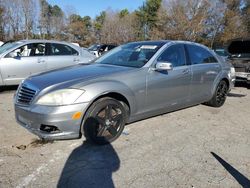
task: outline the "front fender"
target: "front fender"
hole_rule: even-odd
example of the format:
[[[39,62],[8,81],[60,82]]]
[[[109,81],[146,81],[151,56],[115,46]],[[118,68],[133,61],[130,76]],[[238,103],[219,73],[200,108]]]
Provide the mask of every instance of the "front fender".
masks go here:
[[[98,98],[109,93],[117,93],[124,96],[127,100],[129,102],[130,108],[131,113],[135,112],[137,109],[135,98],[135,94],[134,93],[128,86],[121,82],[117,81],[112,81],[108,80],[106,81],[102,81],[90,83],[87,85],[81,88],[82,89],[86,91],[78,98],[76,102],[79,103],[86,103],[86,102],[91,104]]]

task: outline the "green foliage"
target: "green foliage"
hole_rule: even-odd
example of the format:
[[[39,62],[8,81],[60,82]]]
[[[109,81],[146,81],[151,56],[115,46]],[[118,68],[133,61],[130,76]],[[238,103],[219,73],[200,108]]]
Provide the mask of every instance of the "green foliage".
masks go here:
[[[119,12],[119,17],[122,18],[128,15],[129,15],[129,13],[128,9],[124,9]]]
[[[159,9],[161,6],[162,0],[147,0],[139,9],[136,13],[140,27],[139,37],[144,39],[148,39],[149,38],[148,33],[149,35],[149,30],[153,29],[154,26],[156,26],[157,18],[157,13]]]

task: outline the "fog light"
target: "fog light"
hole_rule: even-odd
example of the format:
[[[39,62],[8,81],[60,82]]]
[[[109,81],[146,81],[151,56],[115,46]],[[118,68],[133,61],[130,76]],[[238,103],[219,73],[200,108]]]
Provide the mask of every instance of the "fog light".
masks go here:
[[[75,112],[77,113],[73,114],[72,119],[75,120],[80,119],[82,114],[82,112]]]
[[[41,124],[40,129],[40,130],[50,133],[55,133],[60,132],[58,128],[55,126],[51,125],[47,125]]]

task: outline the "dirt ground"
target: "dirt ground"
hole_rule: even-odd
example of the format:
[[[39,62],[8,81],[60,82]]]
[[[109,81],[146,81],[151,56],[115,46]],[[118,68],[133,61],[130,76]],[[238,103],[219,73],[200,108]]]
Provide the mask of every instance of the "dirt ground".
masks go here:
[[[231,91],[224,106],[220,108],[216,108],[200,105],[127,125],[121,137],[111,145],[103,146],[97,146],[86,143],[84,139],[50,142],[45,143],[18,125],[15,121],[13,107],[13,100],[14,88],[0,93],[0,187],[97,187],[141,187],[145,188],[158,187],[250,187],[250,90],[243,87],[237,87]]]

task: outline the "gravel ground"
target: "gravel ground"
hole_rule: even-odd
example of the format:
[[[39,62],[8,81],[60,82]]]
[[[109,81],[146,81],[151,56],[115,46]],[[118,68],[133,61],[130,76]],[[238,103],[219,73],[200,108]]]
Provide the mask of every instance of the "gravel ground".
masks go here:
[[[49,142],[43,142],[20,126],[15,122],[12,99],[15,89],[10,89],[0,93],[0,187],[108,187],[141,187],[145,188],[150,187],[250,187],[250,90],[238,86],[231,91],[224,106],[220,108],[216,108],[200,105],[127,125],[121,137],[111,145],[103,146],[97,146],[86,143],[84,138],[76,140]]]

